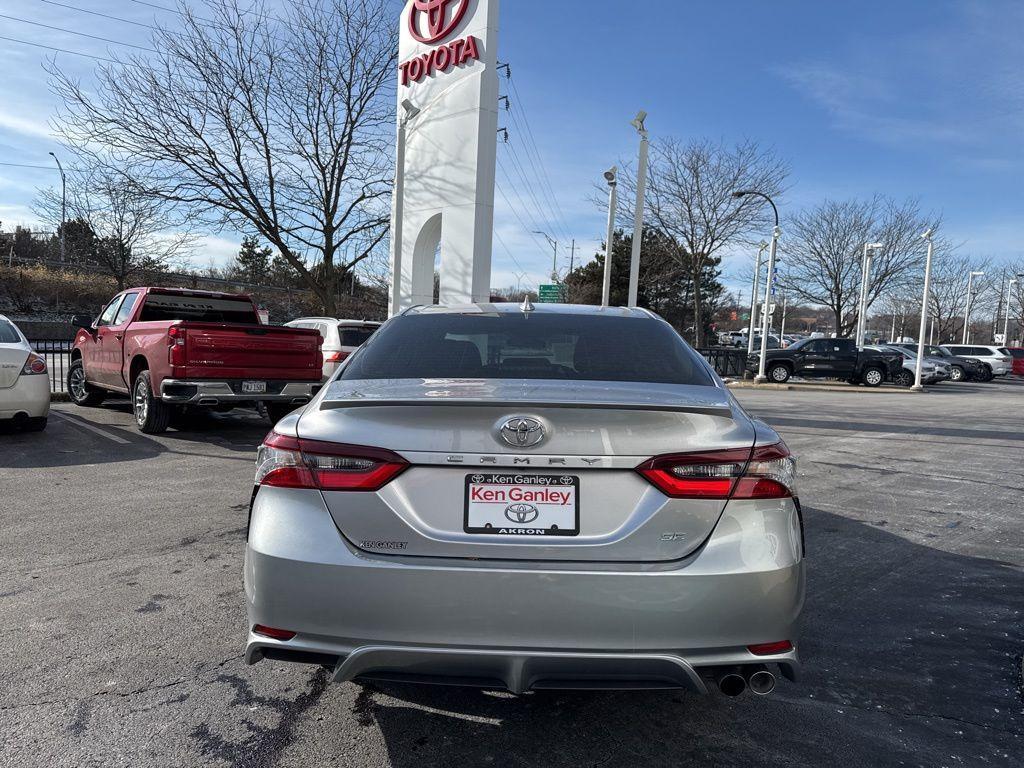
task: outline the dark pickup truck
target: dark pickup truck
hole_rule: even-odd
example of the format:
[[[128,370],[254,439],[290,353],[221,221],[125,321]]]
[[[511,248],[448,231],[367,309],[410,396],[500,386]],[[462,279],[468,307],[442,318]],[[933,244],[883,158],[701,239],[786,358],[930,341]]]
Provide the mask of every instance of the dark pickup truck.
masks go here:
[[[876,388],[886,381],[893,380],[903,368],[903,355],[894,350],[891,354],[865,349],[859,350],[852,339],[830,339],[820,338],[802,340],[785,349],[767,350],[765,373],[770,382],[779,384],[787,382],[791,377],[837,379]],[[759,368],[759,353],[748,356],[747,370],[756,374]]]

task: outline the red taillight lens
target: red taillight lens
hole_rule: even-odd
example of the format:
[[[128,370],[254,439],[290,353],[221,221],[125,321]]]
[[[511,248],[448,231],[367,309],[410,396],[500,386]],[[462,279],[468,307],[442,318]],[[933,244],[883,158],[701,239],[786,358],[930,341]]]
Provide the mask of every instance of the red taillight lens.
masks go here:
[[[185,348],[187,336],[187,330],[176,326],[172,326],[168,329],[169,363],[172,366],[183,366],[187,364]]]
[[[328,363],[341,363],[349,357],[349,353],[342,351],[333,351],[325,354],[324,361]]]
[[[297,633],[293,631],[285,630],[257,624],[252,629],[253,633],[277,640],[282,641],[289,641],[293,639]]]
[[[658,457],[639,466],[637,470],[663,493],[672,498],[711,499],[753,499],[786,498],[794,495],[795,479],[795,462],[783,442],[754,449],[735,449]]]
[[[355,491],[370,492],[379,490],[396,477],[408,467],[408,463],[397,454],[381,449],[299,439],[271,433],[260,448],[257,460],[256,484],[274,487],[318,489],[325,491]]]
[[[22,375],[42,375],[47,373],[47,366],[44,358],[34,352],[30,353],[23,367]]]
[[[748,651],[754,655],[759,656],[767,656],[787,653],[793,650],[793,645],[789,640],[775,642],[748,646]]]

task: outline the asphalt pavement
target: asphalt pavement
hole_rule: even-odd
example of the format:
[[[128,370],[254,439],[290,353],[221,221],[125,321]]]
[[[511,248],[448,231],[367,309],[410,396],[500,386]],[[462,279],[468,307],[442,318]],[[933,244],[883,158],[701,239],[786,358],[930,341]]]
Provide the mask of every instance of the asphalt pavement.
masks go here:
[[[0,681],[0,766],[417,766],[1021,766],[1024,762],[1024,696],[1020,675],[1024,642],[1024,478],[1024,381],[940,386],[923,395],[739,390],[735,394],[747,408],[778,428],[800,459],[800,489],[806,515],[809,589],[801,651],[806,667],[799,683],[781,682],[772,697],[731,699],[670,692],[509,694],[404,685],[332,685],[322,669],[265,662],[250,668],[242,662],[245,620],[241,573],[254,452],[269,425],[255,416],[210,416],[156,438],[135,432],[126,402],[89,410],[56,404],[45,434],[0,433]]]

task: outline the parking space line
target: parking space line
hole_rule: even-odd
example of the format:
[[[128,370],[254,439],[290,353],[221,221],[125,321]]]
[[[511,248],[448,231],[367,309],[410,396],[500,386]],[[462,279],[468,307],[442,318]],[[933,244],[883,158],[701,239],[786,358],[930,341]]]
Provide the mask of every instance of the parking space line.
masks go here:
[[[124,439],[116,435],[70,415],[56,411],[51,411],[51,415],[55,416],[67,422],[73,426],[82,428],[121,445],[131,445],[130,441]]]

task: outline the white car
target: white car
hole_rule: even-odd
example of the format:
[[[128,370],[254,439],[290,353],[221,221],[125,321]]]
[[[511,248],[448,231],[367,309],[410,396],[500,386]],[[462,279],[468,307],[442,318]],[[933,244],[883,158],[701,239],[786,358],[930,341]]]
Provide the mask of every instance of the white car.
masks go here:
[[[1012,373],[1013,358],[1009,350],[1004,347],[985,345],[968,345],[946,344],[941,347],[953,355],[966,358],[974,359],[986,365],[991,371],[994,376],[1006,376]]]
[[[286,327],[314,329],[319,331],[323,339],[322,351],[323,355],[323,380],[329,379],[343,362],[375,333],[382,323],[370,321],[348,320],[322,317],[298,318],[286,324]]]
[[[34,352],[31,346],[19,329],[7,318],[0,314],[0,421],[5,422],[12,420],[14,424],[30,431],[40,431],[45,429],[50,408],[51,381],[45,359]]]

